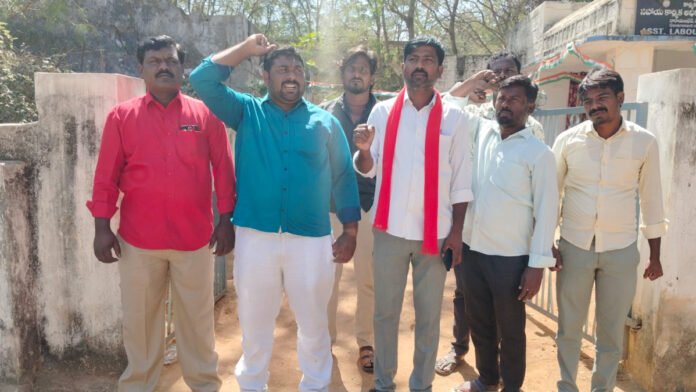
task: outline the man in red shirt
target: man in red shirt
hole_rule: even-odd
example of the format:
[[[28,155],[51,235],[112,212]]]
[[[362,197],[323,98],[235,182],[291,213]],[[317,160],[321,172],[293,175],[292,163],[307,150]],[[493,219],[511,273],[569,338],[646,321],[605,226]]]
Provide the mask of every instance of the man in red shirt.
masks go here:
[[[184,379],[190,388],[196,391],[218,391],[222,385],[217,373],[217,355],[214,350],[213,280],[214,266],[210,248],[215,247],[215,255],[225,255],[234,247],[234,234],[230,219],[235,203],[235,184],[231,150],[224,125],[201,102],[180,93],[183,76],[184,53],[172,38],[165,36],[147,38],[138,47],[139,68],[147,90],[147,94],[116,105],[107,116],[94,181],[93,198],[86,204],[95,218],[94,252],[99,261],[106,263],[118,261],[123,311],[123,340],[129,363],[119,381],[118,391],[152,391],[156,388],[163,364],[164,342],[164,308],[168,282],[171,282],[178,351]],[[111,231],[110,220],[116,211],[119,191],[123,192],[118,236]],[[220,220],[213,231],[211,166],[214,179]]]

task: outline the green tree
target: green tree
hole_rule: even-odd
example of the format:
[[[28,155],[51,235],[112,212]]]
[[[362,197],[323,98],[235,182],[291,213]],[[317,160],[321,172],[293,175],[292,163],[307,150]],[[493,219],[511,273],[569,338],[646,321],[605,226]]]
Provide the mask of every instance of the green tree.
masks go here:
[[[41,58],[21,50],[13,49],[13,38],[5,23],[0,22],[0,123],[25,122],[30,122],[38,119],[34,98],[34,72],[60,72],[51,58]]]

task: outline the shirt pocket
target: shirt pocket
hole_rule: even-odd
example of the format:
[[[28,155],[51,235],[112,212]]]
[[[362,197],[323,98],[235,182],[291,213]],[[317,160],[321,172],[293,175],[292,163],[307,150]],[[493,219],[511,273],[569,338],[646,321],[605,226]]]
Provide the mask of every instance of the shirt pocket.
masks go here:
[[[209,152],[206,134],[200,131],[185,131],[179,130],[176,135],[175,140],[175,146],[178,157],[185,163],[192,164],[199,162],[208,162]]]
[[[638,184],[639,174],[642,162],[641,160],[628,158],[617,158],[612,159],[609,167],[607,171],[607,181],[611,184],[621,185],[629,187],[635,186]]]
[[[531,198],[531,173],[527,166],[510,160],[503,159],[498,161],[495,170],[490,177],[494,185],[510,196],[516,199],[522,199],[527,200]]]

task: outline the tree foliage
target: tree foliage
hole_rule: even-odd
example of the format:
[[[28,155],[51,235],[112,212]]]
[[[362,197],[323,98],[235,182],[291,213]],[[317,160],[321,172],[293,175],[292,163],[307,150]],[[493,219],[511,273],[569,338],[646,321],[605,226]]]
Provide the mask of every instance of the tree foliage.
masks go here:
[[[224,14],[242,14],[275,42],[288,44],[305,43],[309,36],[314,45],[299,45],[308,49],[302,55],[313,60],[318,68],[317,76],[323,80],[337,80],[334,61],[348,48],[358,44],[364,44],[376,52],[381,65],[377,88],[396,89],[401,83],[400,73],[401,53],[404,42],[418,35],[428,34],[440,38],[445,45],[448,53],[457,56],[468,54],[490,54],[504,47],[508,36],[516,24],[535,7],[540,4],[540,0],[304,0],[171,0],[186,13]]]
[[[34,72],[60,72],[51,58],[40,58],[20,49],[14,49],[13,44],[13,38],[5,23],[0,22],[0,123],[28,122],[37,120],[37,112],[34,100]]]
[[[539,4],[540,0],[235,0],[0,0],[0,22],[3,26],[0,32],[0,97],[1,121],[34,120],[33,101],[33,72],[39,70],[109,71],[109,56],[131,53],[133,48],[127,47],[125,36],[133,38],[134,33],[95,18],[101,8],[117,4],[121,7],[132,7],[137,4],[152,5],[150,9],[157,10],[163,7],[177,7],[186,14],[212,15],[242,15],[275,43],[293,45],[299,48],[309,67],[313,80],[338,83],[337,62],[348,48],[361,44],[376,52],[380,66],[376,88],[393,91],[401,86],[401,55],[404,43],[409,39],[424,34],[436,36],[445,44],[447,53],[459,56],[475,54],[489,54],[504,47],[508,36],[519,20]],[[103,42],[105,31],[116,31],[114,42]]]

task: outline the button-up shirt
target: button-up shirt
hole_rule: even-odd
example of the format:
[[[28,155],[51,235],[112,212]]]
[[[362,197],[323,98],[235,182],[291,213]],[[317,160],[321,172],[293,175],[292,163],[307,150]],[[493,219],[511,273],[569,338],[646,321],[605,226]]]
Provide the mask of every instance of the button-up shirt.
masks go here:
[[[235,197],[234,171],[230,146],[224,125],[199,100],[180,94],[165,107],[147,94],[122,103],[113,108],[108,115],[105,123],[95,175],[92,200],[86,204],[95,218],[110,218],[116,213],[119,190],[124,193],[121,205],[119,235],[130,244],[145,249],[169,249],[189,251],[201,248],[210,240],[213,221],[211,200],[212,196],[211,165],[214,178],[219,213],[228,213],[233,210]]]
[[[345,93],[333,100],[321,104],[320,107],[328,111],[338,119],[345,133],[350,149],[352,155],[358,150],[353,141],[353,132],[357,125],[366,123],[370,113],[377,101],[374,95],[370,93],[368,102],[365,106],[361,115],[357,122],[353,122],[351,116],[350,109],[345,106]],[[373,203],[376,179],[358,176],[357,181],[360,198],[360,205],[365,212],[369,211]],[[336,207],[332,205],[332,210]]]
[[[330,195],[335,199],[338,219],[344,223],[358,221],[361,216],[355,174],[352,169],[349,149],[345,135],[339,123],[331,114],[303,99],[291,110],[287,112],[273,102],[268,95],[261,99],[235,91],[222,83],[230,76],[231,67],[215,64],[207,57],[191,74],[190,81],[197,92],[212,111],[229,126],[236,130],[235,151],[238,196],[233,219],[234,224],[266,232],[285,232],[303,236],[318,237],[331,234],[329,211]]]
[[[471,249],[484,254],[500,256],[514,256],[529,255],[528,266],[537,268],[550,267],[556,263],[551,253],[557,221],[558,205],[558,194],[554,156],[548,146],[534,136],[530,127],[502,139],[498,122],[481,119],[474,137],[473,182],[474,201],[468,205],[463,232],[463,240]]]
[[[415,108],[406,93],[403,105],[396,141],[392,173],[390,207],[387,232],[392,235],[409,240],[423,240],[425,137],[428,118],[435,101],[435,96],[429,104],[419,110]],[[469,125],[471,117],[455,106],[443,100],[443,110],[440,133],[439,150],[438,202],[437,231],[438,238],[444,238],[450,233],[452,222],[452,205],[470,201],[474,198],[471,189],[471,170]],[[354,155],[354,165],[357,172],[366,177],[378,176],[375,200],[379,200],[383,163],[382,158],[387,119],[397,98],[393,98],[376,104],[367,122],[377,130],[370,150],[374,163],[370,171],[366,173],[360,172],[355,164],[359,153]],[[373,220],[376,208],[372,208]]]
[[[553,150],[556,157],[559,188],[562,194],[561,236],[575,246],[589,250],[594,238],[596,251],[601,252],[624,248],[637,240],[637,225],[636,196],[640,199],[641,229],[647,239],[660,237],[667,231],[667,221],[664,215],[659,164],[659,155],[656,137],[638,125],[624,120],[619,131],[607,139],[600,137],[589,120],[558,135]]]

